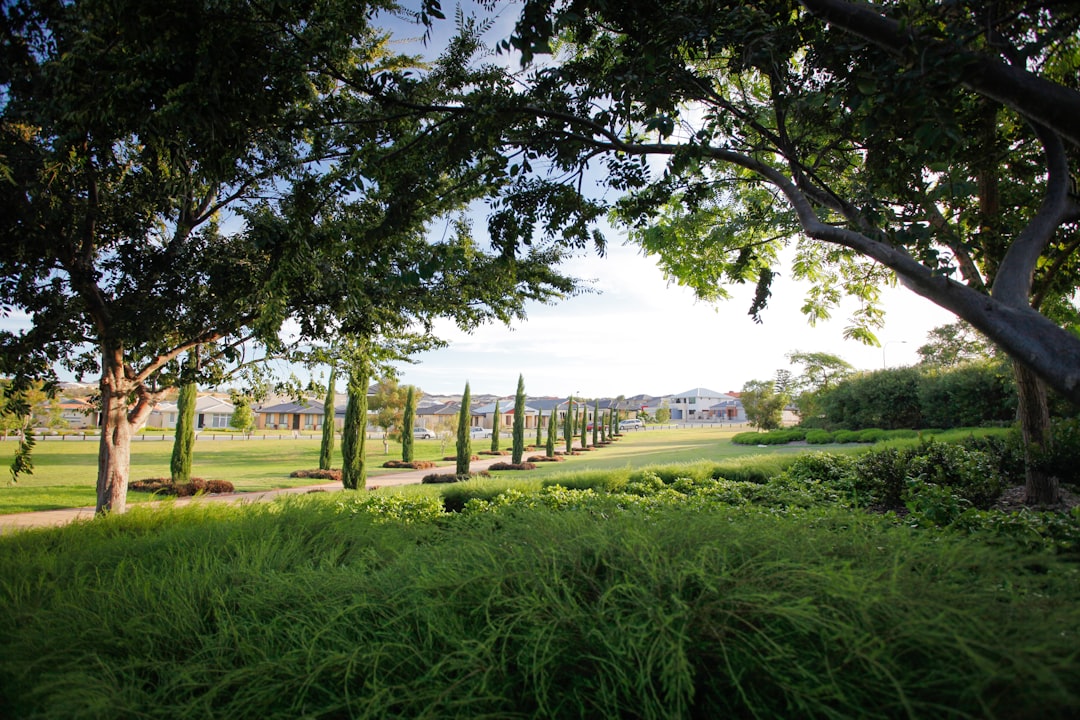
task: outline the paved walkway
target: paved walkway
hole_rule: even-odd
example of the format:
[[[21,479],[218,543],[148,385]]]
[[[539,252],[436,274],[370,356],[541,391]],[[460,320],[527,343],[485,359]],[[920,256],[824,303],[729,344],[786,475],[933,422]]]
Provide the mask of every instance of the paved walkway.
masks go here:
[[[88,520],[94,517],[94,507],[84,507],[23,513],[0,515],[0,534],[26,528],[60,526],[78,520]],[[264,491],[181,498],[167,501],[176,505],[183,505],[193,502],[254,502],[268,500],[285,494],[301,494],[316,491],[338,491],[343,489],[340,482],[285,488]],[[442,466],[436,469],[411,470],[369,477],[367,487],[383,487],[421,483],[423,477],[438,472],[453,472],[453,467]],[[472,472],[485,470],[496,462],[510,462],[509,456],[483,456],[478,460],[474,460],[469,467]]]

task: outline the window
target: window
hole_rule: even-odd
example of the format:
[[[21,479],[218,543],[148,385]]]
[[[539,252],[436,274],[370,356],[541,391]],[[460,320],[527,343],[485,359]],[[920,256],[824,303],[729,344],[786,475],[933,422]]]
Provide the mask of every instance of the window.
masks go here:
[[[211,427],[216,428],[227,428],[229,423],[230,416],[227,414],[222,414],[216,413],[212,415],[212,422]]]

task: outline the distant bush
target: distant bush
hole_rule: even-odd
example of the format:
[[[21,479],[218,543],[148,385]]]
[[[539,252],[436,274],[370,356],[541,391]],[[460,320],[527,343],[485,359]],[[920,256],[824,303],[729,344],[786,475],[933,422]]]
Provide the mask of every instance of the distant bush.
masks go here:
[[[231,482],[223,480],[207,480],[200,478],[192,478],[191,482],[175,484],[168,478],[152,478],[129,483],[129,489],[138,492],[150,492],[166,496],[190,497],[200,493],[211,494],[226,494],[235,492],[235,487]]]
[[[805,439],[808,444],[830,444],[834,442],[832,433],[828,431],[819,429],[812,429],[807,431]]]
[[[749,445],[779,445],[804,440],[806,436],[806,430],[802,428],[788,428],[790,429],[775,430],[767,432],[749,432],[739,433],[732,437],[731,441],[736,444]]]
[[[309,479],[322,479],[335,482],[341,482],[341,469],[315,469],[313,470],[301,470],[293,471],[289,476],[290,478]]]
[[[529,462],[517,463],[497,462],[488,467],[489,471],[516,470],[532,470],[536,468],[536,464]]]
[[[382,467],[387,468],[403,468],[416,470],[429,469],[437,466],[436,462],[428,461],[411,461],[391,460],[383,463]]]

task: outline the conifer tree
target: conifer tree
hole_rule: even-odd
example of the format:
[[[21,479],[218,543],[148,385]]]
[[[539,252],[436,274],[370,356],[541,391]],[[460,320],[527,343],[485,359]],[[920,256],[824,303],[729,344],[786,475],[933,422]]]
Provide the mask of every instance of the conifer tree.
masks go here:
[[[413,429],[415,420],[416,406],[415,387],[410,385],[407,389],[406,399],[402,422],[402,460],[407,463],[412,462],[414,458],[414,444]]]
[[[362,363],[351,369],[347,392],[348,396],[342,436],[342,451],[343,455],[342,474],[342,481],[345,489],[358,489],[366,486],[366,463],[367,415],[369,374],[365,364]]]
[[[587,420],[587,406],[583,401],[581,404],[580,427],[580,446],[582,450],[586,449],[588,447],[587,436],[587,429],[588,425]]]
[[[523,376],[519,374],[519,379],[515,399],[513,428],[512,453],[512,463],[516,465],[521,463],[523,458],[525,442],[524,440],[525,424],[525,392]]]
[[[194,430],[197,393],[197,387],[195,383],[184,383],[180,388],[177,400],[177,418],[174,443],[170,464],[171,479],[174,484],[188,483],[191,479],[192,458],[195,434]]]
[[[467,381],[464,392],[459,415],[456,454],[456,475],[469,475],[471,456],[470,422],[471,418],[470,408],[471,400],[470,387]]]
[[[324,402],[324,408],[321,445],[320,450],[319,469],[324,470],[331,470],[335,430],[335,412],[334,403],[335,399],[336,367],[331,366],[328,382],[327,393]]]
[[[567,411],[565,415],[563,433],[566,445],[566,454],[570,455],[572,451],[574,415],[573,406],[573,399],[572,396],[568,399],[567,406]]]
[[[536,427],[537,433],[535,446],[538,450],[544,443],[543,431],[542,416],[542,412],[538,412],[537,417]]]
[[[599,410],[599,404],[598,400],[594,400],[593,431],[592,441],[594,446],[598,445],[601,423],[602,425],[601,416]]]
[[[557,403],[550,411],[547,425],[546,454],[549,457],[555,457],[555,432],[557,420]]]
[[[499,453],[499,438],[501,425],[500,406],[499,400],[496,400],[494,410],[494,415],[490,448],[492,453]]]

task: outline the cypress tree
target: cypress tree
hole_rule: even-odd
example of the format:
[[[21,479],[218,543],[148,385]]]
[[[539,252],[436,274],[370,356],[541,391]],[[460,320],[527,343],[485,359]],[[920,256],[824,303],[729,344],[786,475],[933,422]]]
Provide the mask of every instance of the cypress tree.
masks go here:
[[[546,454],[549,457],[555,457],[555,431],[557,419],[557,403],[550,411],[547,425]]]
[[[570,455],[572,451],[574,413],[573,410],[573,401],[572,396],[568,400],[567,405],[568,405],[564,420],[564,429],[563,433],[566,444],[566,454]]]
[[[471,461],[471,445],[469,424],[471,415],[470,411],[471,395],[468,381],[465,388],[459,416],[457,442],[456,467],[456,475],[468,475]]]
[[[535,445],[538,450],[544,443],[544,439],[542,433],[542,412],[538,412],[536,424],[536,428],[537,432],[536,443]]]
[[[524,437],[525,427],[525,393],[523,376],[519,374],[519,379],[515,399],[513,429],[512,460],[512,464],[521,464],[525,445]]]
[[[499,438],[501,425],[500,406],[499,402],[497,399],[494,407],[494,415],[490,448],[492,453],[498,453],[499,449]]]
[[[331,470],[335,430],[335,413],[334,402],[336,393],[335,389],[336,377],[336,367],[332,366],[329,375],[327,393],[324,402],[324,409],[319,462],[319,470]]]
[[[342,435],[342,451],[343,455],[342,480],[345,489],[357,489],[366,486],[366,467],[365,463],[367,414],[367,392],[369,376],[366,367],[360,366],[351,370],[348,386],[348,399]]]
[[[580,446],[582,450],[586,449],[588,445],[587,438],[587,406],[583,401],[581,404],[580,429]]]
[[[599,408],[598,400],[594,400],[593,431],[592,441],[594,446],[598,445],[599,441],[600,427],[602,423]]]
[[[177,421],[175,429],[174,445],[170,463],[171,481],[175,484],[190,482],[191,477],[192,459],[194,440],[195,408],[197,396],[197,387],[195,383],[185,383],[180,387],[177,403]]]
[[[415,387],[410,385],[407,389],[405,407],[403,412],[402,429],[402,460],[405,462],[412,462],[414,458],[414,444],[413,429],[415,420],[416,406]]]

